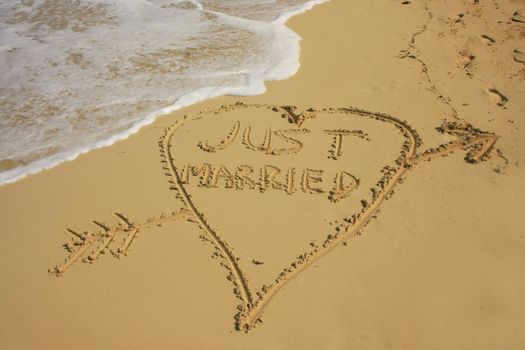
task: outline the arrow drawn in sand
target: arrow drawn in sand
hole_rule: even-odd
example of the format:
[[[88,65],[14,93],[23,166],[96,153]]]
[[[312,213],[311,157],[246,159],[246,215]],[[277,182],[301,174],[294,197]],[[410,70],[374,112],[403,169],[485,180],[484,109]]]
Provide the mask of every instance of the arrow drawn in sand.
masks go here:
[[[262,314],[268,304],[286,284],[315,262],[349,239],[359,235],[372,218],[375,218],[384,202],[393,195],[395,189],[402,181],[405,174],[414,169],[422,162],[448,155],[458,150],[466,151],[465,161],[475,164],[488,159],[499,136],[480,130],[467,123],[458,121],[449,122],[445,121],[436,130],[440,133],[452,137],[452,141],[442,144],[435,148],[420,151],[422,143],[418,133],[406,122],[387,114],[376,113],[354,108],[309,109],[301,114],[292,106],[247,105],[239,103],[230,106],[223,106],[217,110],[201,112],[199,118],[247,108],[269,109],[282,114],[297,128],[301,128],[317,115],[329,116],[334,114],[345,115],[351,118],[369,118],[378,122],[391,124],[404,138],[399,154],[394,163],[383,168],[380,179],[370,190],[372,194],[370,200],[361,200],[363,206],[360,212],[349,215],[334,227],[334,231],[328,234],[321,244],[311,244],[311,249],[301,254],[280,272],[274,280],[257,290],[252,289],[238,257],[225,239],[216,231],[193,201],[185,186],[185,179],[180,177],[185,173],[177,167],[172,151],[174,138],[178,129],[189,120],[187,115],[167,129],[159,142],[160,152],[164,170],[175,196],[184,204],[184,208],[168,215],[164,214],[149,219],[141,223],[132,222],[123,215],[115,213],[117,224],[110,226],[94,221],[96,231],[79,233],[70,229],[66,231],[73,239],[63,246],[71,253],[66,260],[49,271],[59,276],[65,272],[77,261],[94,262],[103,254],[108,251],[115,257],[126,255],[131,245],[139,233],[153,226],[180,219],[195,222],[202,231],[200,238],[210,243],[214,248],[213,257],[217,258],[227,271],[227,278],[234,286],[234,292],[240,303],[235,319],[235,329],[248,332],[262,321]],[[240,126],[236,123],[226,137],[215,146],[211,146],[208,142],[199,143],[198,147],[207,152],[215,152],[223,149],[233,142],[238,135]],[[263,150],[270,156],[277,156],[280,152],[269,152],[271,131],[267,131],[264,142],[261,146],[256,146],[246,141],[250,131],[244,133],[244,144],[258,151]],[[332,158],[338,158],[341,154],[341,139],[344,132],[332,132],[336,137]],[[358,131],[352,131],[356,136],[365,137]],[[344,135],[351,133],[345,131]]]

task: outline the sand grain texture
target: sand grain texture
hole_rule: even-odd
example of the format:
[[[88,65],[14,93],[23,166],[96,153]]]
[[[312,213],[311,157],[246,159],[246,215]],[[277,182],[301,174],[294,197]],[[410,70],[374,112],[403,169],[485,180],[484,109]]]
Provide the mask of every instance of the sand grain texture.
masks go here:
[[[152,348],[315,349],[522,349],[525,345],[525,247],[523,203],[525,188],[523,166],[525,98],[525,67],[521,61],[525,24],[520,21],[521,1],[331,1],[290,20],[289,25],[302,36],[301,71],[289,80],[269,83],[266,95],[245,98],[225,97],[204,102],[165,117],[126,140],[18,182],[0,187],[0,298],[2,347],[13,349],[41,348],[66,349]]]

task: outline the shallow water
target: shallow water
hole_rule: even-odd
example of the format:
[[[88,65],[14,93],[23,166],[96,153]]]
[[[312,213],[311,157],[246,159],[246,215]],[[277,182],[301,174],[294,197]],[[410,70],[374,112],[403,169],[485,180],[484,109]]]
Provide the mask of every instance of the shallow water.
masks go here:
[[[295,73],[299,65],[299,37],[284,25],[285,20],[294,14],[302,12],[324,0],[204,0],[200,1],[138,0],[0,0],[0,170],[0,184],[8,183],[75,157],[92,149],[109,145],[134,133],[142,126],[151,123],[157,116],[210,97],[228,94],[249,95],[264,93],[264,80],[283,79]]]

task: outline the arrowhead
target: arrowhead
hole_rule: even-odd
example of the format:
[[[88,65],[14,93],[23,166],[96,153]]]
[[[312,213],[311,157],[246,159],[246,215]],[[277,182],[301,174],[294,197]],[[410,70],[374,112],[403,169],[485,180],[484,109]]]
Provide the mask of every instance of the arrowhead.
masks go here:
[[[500,136],[476,128],[470,124],[463,121],[443,121],[442,125],[436,129],[439,133],[450,135],[456,138],[452,141],[441,145],[435,148],[428,149],[417,156],[412,163],[417,163],[425,160],[429,160],[437,156],[445,156],[459,149],[467,151],[465,161],[469,163],[474,164],[487,160],[496,142]]]

